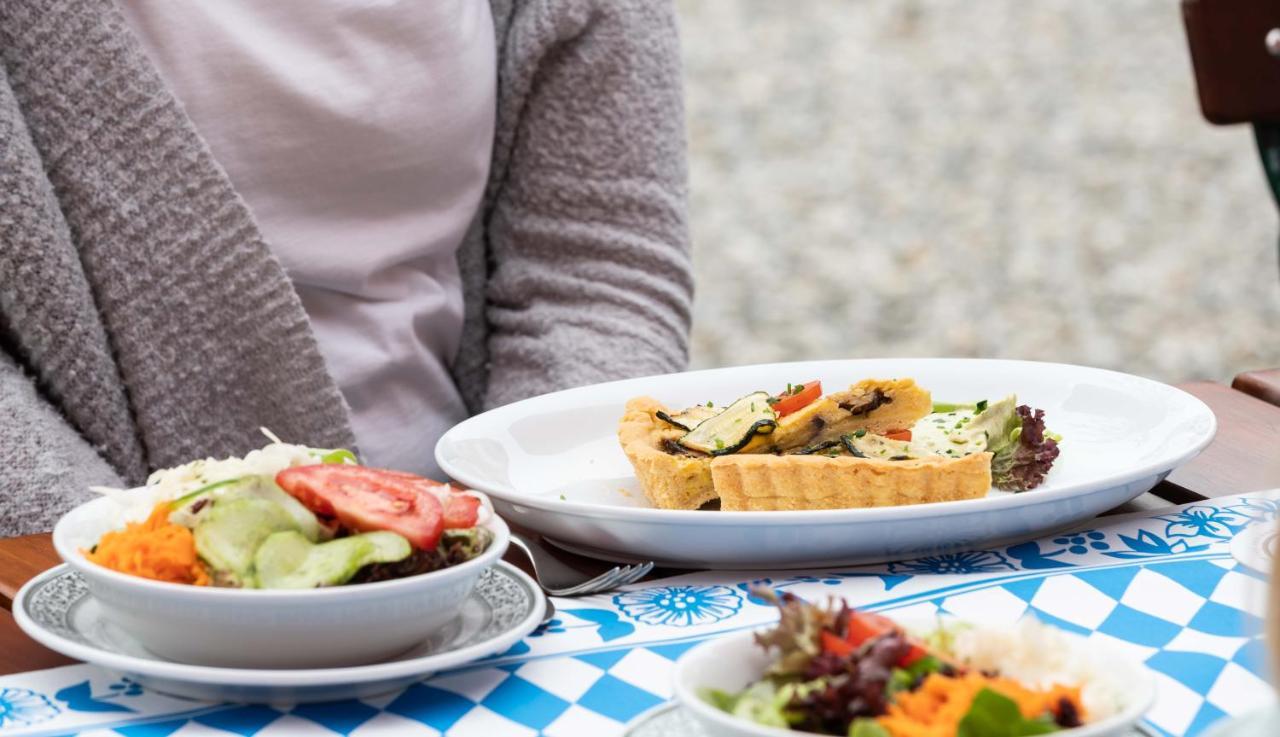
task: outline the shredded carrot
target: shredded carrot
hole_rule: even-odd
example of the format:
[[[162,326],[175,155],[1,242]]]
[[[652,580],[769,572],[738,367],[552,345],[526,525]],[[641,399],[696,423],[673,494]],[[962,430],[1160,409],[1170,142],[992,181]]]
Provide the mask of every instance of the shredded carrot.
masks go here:
[[[1015,681],[1005,678],[990,678],[975,671],[959,676],[929,675],[916,691],[898,693],[886,714],[877,720],[893,737],[955,737],[960,723],[969,710],[975,696],[985,688],[989,688],[1013,700],[1025,718],[1035,718],[1047,714],[1056,714],[1063,698],[1071,701],[1082,718],[1084,713],[1078,688],[1056,685],[1045,691],[1028,689]]]
[[[125,529],[104,534],[94,550],[83,552],[88,559],[105,567],[128,574],[161,581],[204,586],[210,583],[209,575],[197,556],[193,535],[188,528],[168,521],[170,508],[168,502],[157,505],[147,520],[140,523],[128,523]]]

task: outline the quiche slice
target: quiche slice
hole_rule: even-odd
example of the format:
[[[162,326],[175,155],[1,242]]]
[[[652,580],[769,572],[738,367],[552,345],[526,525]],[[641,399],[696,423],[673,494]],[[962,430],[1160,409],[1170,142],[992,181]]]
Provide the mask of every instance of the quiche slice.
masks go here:
[[[711,475],[712,456],[685,449],[676,442],[688,432],[661,419],[657,413],[667,414],[669,410],[654,398],[640,397],[628,401],[618,432],[619,441],[633,468],[647,498],[654,506],[664,509],[696,509],[717,498]]]
[[[841,451],[840,438],[854,433],[876,434],[909,428],[932,410],[931,395],[910,379],[864,380],[841,392],[816,399],[800,409],[780,417],[770,408],[778,399],[761,392],[744,396],[726,408],[697,407],[675,413],[653,398],[641,397],[628,402],[617,434],[650,503],[663,509],[694,509],[719,498],[723,509],[797,509],[910,503],[891,499],[944,500],[960,492],[932,493],[942,487],[930,481],[933,468],[946,466],[951,459],[924,459],[916,463],[855,458],[835,459],[829,454],[856,450]],[[897,492],[860,494],[850,492],[887,474],[875,468],[882,463],[894,464],[886,476],[907,485],[928,481],[918,493]],[[975,481],[960,485],[970,494]],[[980,493],[989,488],[989,476]]]

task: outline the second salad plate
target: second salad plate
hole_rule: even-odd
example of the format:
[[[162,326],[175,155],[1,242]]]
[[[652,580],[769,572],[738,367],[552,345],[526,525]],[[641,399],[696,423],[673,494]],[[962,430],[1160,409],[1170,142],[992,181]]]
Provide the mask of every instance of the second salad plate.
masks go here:
[[[406,653],[377,663],[350,667],[275,669],[213,667],[174,662],[151,653],[103,613],[81,575],[65,564],[46,571],[23,586],[14,599],[13,612],[18,625],[36,641],[62,654],[120,673],[140,684],[161,693],[200,700],[263,703],[304,703],[371,696],[402,688],[442,670],[458,667],[507,650],[536,628],[544,614],[545,600],[536,586],[525,574],[503,562],[485,572],[452,622]],[[199,637],[198,627],[191,636]]]
[[[910,558],[1011,543],[1075,525],[1141,495],[1211,442],[1217,425],[1211,409],[1190,394],[1156,381],[1102,369],[1050,363],[969,359],[877,359],[786,363],[726,368],[626,380],[562,391],[510,404],[471,418],[448,431],[435,448],[442,469],[459,482],[489,494],[499,514],[575,552],[613,560],[652,560],[667,566],[751,569],[821,567]],[[864,379],[910,379],[931,393],[932,402],[985,408],[1012,394],[1020,404],[1043,410],[1045,426],[1060,440],[1051,470],[1035,488],[1015,494],[993,488],[977,498],[895,506],[775,511],[728,511],[721,509],[660,509],[651,504],[619,442],[619,424],[631,399],[650,396],[669,408],[736,407],[750,423],[760,408],[734,404],[741,398],[766,395],[771,404],[817,379],[828,393],[838,392]],[[822,452],[849,455],[838,445]]]

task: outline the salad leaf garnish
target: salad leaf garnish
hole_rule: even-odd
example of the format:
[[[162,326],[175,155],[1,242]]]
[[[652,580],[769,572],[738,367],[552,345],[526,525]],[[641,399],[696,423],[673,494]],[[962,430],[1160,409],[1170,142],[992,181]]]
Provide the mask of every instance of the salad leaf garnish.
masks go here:
[[[354,453],[349,450],[340,448],[328,451],[320,458],[322,464],[341,464],[346,463],[357,464],[358,460]]]
[[[778,676],[795,676],[803,673],[812,659],[820,653],[819,637],[823,628],[831,626],[835,619],[835,613],[818,606],[811,605],[792,594],[784,592],[780,597],[771,589],[763,587],[753,587],[750,593],[778,607],[780,615],[778,625],[772,630],[754,636],[757,644],[765,648],[777,648],[780,656],[770,665],[767,674]]]
[[[1040,486],[1059,453],[1058,442],[1046,434],[1042,410],[1034,409],[1021,404],[1010,418],[1004,432],[989,440],[988,450],[993,453],[992,466],[993,483],[997,488],[1008,491],[1025,491]]]
[[[1050,715],[1029,719],[1024,718],[1014,700],[985,687],[974,698],[969,710],[958,726],[957,737],[1024,737],[1047,734],[1059,731],[1059,727],[1055,724]]]
[[[887,694],[891,696],[898,692],[911,690],[928,675],[943,670],[943,662],[933,655],[926,655],[905,668],[897,668],[893,670],[886,688]]]
[[[716,708],[726,712],[732,713],[740,695],[730,693],[721,689],[705,688],[698,691],[701,698]]]
[[[811,676],[825,670],[824,677],[815,684],[822,687],[809,689],[790,703],[788,709],[800,717],[793,725],[797,730],[826,734],[846,734],[853,720],[860,717],[875,717],[885,713],[889,699],[888,687],[894,668],[911,649],[911,645],[900,632],[895,631],[872,638],[850,656],[842,658],[828,652],[814,658],[806,675]]]
[[[848,737],[891,737],[889,732],[874,719],[866,718],[860,718],[854,720],[851,724],[848,733]]]
[[[765,680],[751,685],[740,694],[734,695],[715,689],[704,689],[699,693],[702,698],[716,707],[733,715],[764,725],[785,728],[789,727],[789,721],[784,711],[784,707],[793,696],[788,688],[776,689],[771,681]]]

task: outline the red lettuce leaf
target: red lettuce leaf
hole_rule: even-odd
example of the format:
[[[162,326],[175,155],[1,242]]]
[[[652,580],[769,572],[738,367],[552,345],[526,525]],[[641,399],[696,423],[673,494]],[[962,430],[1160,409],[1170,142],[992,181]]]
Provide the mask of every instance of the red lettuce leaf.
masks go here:
[[[1016,409],[1016,415],[1011,421],[1011,432],[1019,431],[1015,440],[1006,444],[995,452],[992,462],[993,483],[999,489],[1016,492],[1030,490],[1040,485],[1059,454],[1058,443],[1045,433],[1044,411],[1020,404]]]

